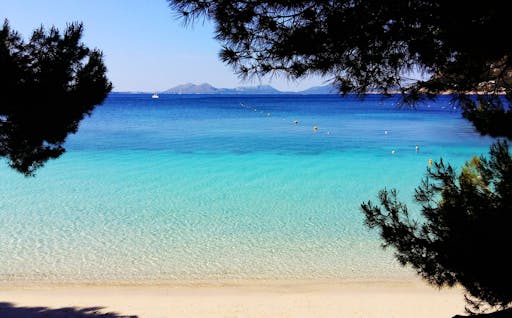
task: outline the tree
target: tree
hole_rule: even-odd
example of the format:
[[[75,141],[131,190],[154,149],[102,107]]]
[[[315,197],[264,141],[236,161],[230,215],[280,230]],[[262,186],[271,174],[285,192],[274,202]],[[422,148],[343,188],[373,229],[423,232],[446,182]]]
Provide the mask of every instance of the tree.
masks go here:
[[[101,104],[113,87],[106,77],[106,70],[101,51],[89,49],[80,42],[84,26],[79,23],[69,24],[62,35],[54,26],[48,32],[42,27],[34,31],[29,41],[25,43],[17,32],[12,30],[6,20],[0,30],[0,156],[8,158],[9,166],[26,175],[31,175],[48,160],[59,157],[65,150],[63,145],[68,134],[77,132],[79,123],[85,115],[89,115],[97,104]]]
[[[172,9],[187,22],[202,18],[214,20],[216,28],[216,37],[224,44],[219,57],[232,66],[241,77],[281,74],[294,79],[316,74],[330,77],[342,94],[355,93],[361,95],[376,88],[387,95],[397,90],[402,94],[403,102],[412,105],[423,99],[433,99],[441,93],[450,93],[463,110],[462,114],[481,134],[512,139],[512,42],[504,31],[508,29],[508,11],[496,0],[474,3],[460,1],[390,0],[309,0],[243,1],[213,0],[168,0]],[[400,263],[412,265],[423,278],[437,286],[461,284],[469,291],[468,304],[474,309],[484,309],[481,305],[507,307],[512,300],[510,264],[505,259],[511,240],[507,233],[511,219],[511,161],[507,143],[499,142],[491,147],[490,159],[480,158],[466,164],[460,175],[456,175],[452,167],[441,162],[427,171],[427,177],[416,193],[416,199],[422,206],[423,219],[416,220],[410,216],[406,206],[398,201],[395,190],[379,192],[380,207],[369,202],[362,205],[369,226],[380,230],[386,246],[393,246]],[[423,74],[419,80],[410,77],[416,73]]]
[[[491,307],[506,308],[512,301],[512,264],[508,250],[512,245],[512,236],[509,231],[512,220],[512,159],[506,142],[497,142],[491,146],[489,159],[475,157],[465,165],[458,176],[450,165],[445,165],[442,160],[427,170],[427,175],[415,192],[415,199],[421,206],[421,217],[413,217],[409,212],[406,205],[398,201],[396,190],[380,190],[379,195],[380,205],[374,205],[369,201],[361,205],[366,217],[366,224],[371,228],[378,228],[385,245],[394,247],[396,257],[402,265],[411,265],[421,277],[436,286],[452,286],[459,282],[468,292],[468,311],[482,311]]]
[[[386,94],[398,89],[404,94],[404,102],[413,103],[423,98],[433,98],[441,92],[451,92],[464,111],[463,115],[473,123],[479,132],[493,136],[512,137],[512,111],[503,106],[504,100],[495,96],[505,94],[508,106],[512,100],[512,43],[504,30],[508,30],[508,11],[503,9],[502,2],[493,0],[469,4],[463,1],[387,0],[316,0],[239,1],[221,0],[169,0],[171,7],[188,22],[202,17],[214,20],[216,27],[216,36],[224,45],[219,57],[225,62],[233,66],[242,77],[281,73],[292,78],[298,78],[313,74],[319,74],[330,77],[338,86],[341,93],[356,93],[363,94],[369,90],[380,89]],[[409,76],[415,72],[422,72],[428,80],[412,80]],[[475,98],[467,98],[467,92],[480,92],[485,93]]]

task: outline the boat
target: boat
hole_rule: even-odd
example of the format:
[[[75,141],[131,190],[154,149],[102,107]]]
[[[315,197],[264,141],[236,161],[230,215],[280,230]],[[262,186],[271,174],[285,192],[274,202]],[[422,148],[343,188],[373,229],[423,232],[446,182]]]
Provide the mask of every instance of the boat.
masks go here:
[[[156,92],[150,97],[153,99],[158,99],[159,97],[159,96]]]

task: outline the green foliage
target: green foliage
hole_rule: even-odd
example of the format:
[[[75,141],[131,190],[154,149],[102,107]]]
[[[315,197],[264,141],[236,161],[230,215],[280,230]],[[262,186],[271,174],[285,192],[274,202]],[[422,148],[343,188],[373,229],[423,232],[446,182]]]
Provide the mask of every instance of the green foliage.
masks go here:
[[[512,223],[512,160],[506,141],[496,143],[491,146],[489,159],[482,157],[475,157],[463,167],[461,173],[457,175],[450,165],[445,165],[442,160],[427,170],[425,178],[415,192],[415,199],[421,206],[422,218],[413,218],[404,204],[398,201],[396,190],[380,190],[379,195],[380,206],[369,202],[361,205],[368,226],[379,230],[385,246],[395,247],[397,260],[403,265],[411,265],[421,277],[436,286],[452,286],[457,283],[463,286],[469,294],[467,298],[469,309],[478,311],[490,307],[506,308],[512,301],[512,262],[508,251],[512,244],[512,236],[509,228]]]
[[[411,104],[425,98],[433,98],[441,92],[451,92],[464,111],[464,116],[471,121],[481,133],[511,137],[511,129],[497,129],[487,123],[498,118],[505,127],[512,127],[512,112],[498,105],[490,105],[490,111],[485,107],[477,107],[465,94],[478,91],[486,95],[505,93],[512,98],[512,43],[507,37],[509,15],[502,2],[493,0],[469,4],[463,1],[387,0],[318,0],[239,1],[223,0],[168,0],[174,11],[188,22],[202,17],[213,20],[216,25],[216,37],[224,44],[219,58],[233,66],[242,77],[280,73],[292,78],[298,78],[313,74],[328,76],[338,85],[341,93],[362,93],[377,89],[387,93],[399,90],[404,94],[404,101]],[[422,72],[428,80],[415,80],[408,77],[415,72]],[[496,116],[499,112],[507,116]]]
[[[0,156],[7,158],[11,167],[26,175],[31,175],[48,160],[59,156],[65,151],[63,144],[68,134],[76,132],[80,121],[94,109],[95,105],[101,104],[113,87],[106,77],[106,70],[101,51],[88,49],[80,41],[83,30],[82,24],[74,23],[69,25],[62,35],[55,27],[46,32],[42,27],[34,31],[29,41],[25,43],[17,32],[12,30],[6,20],[0,30]]]

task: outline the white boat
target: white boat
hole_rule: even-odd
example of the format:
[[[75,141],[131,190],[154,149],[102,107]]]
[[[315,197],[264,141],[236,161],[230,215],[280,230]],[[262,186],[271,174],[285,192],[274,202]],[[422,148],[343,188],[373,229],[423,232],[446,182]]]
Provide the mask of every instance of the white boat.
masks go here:
[[[156,92],[150,97],[153,99],[158,99],[159,97],[159,96]]]

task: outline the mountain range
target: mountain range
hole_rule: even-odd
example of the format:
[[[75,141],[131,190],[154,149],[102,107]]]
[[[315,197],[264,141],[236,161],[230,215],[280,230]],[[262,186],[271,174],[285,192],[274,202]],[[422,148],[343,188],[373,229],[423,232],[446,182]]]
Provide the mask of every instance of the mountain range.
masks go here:
[[[187,83],[170,88],[164,91],[159,92],[159,94],[336,94],[337,90],[333,85],[317,86],[301,91],[295,92],[281,91],[269,85],[245,86],[234,88],[217,88],[208,83],[198,84]]]

